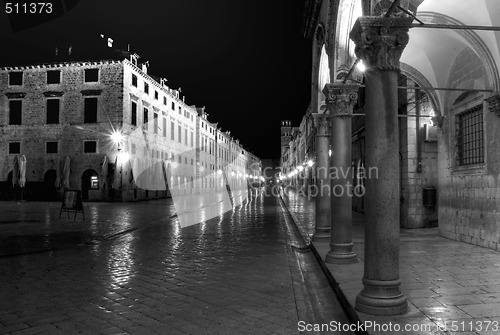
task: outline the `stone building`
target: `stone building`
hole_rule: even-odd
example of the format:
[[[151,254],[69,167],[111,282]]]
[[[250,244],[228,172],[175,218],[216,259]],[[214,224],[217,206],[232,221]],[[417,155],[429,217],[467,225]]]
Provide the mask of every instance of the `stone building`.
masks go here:
[[[400,0],[305,0],[304,34],[312,40],[313,49],[311,107],[313,115],[322,113],[323,102],[327,109],[322,122],[317,124],[316,130],[329,138],[332,152],[331,158],[322,160],[327,154],[323,146],[316,145],[316,166],[356,172],[329,180],[331,187],[359,185],[366,191],[358,196],[331,196],[331,249],[325,261],[333,263],[355,262],[350,226],[352,220],[350,207],[364,212],[367,219],[365,227],[364,288],[357,296],[355,309],[370,314],[398,314],[406,312],[406,298],[400,288],[398,249],[400,227],[415,228],[437,225],[441,236],[500,250],[500,145],[497,134],[500,128],[500,74],[498,68],[500,61],[500,31],[500,2],[489,0],[468,1],[464,0]],[[374,175],[359,177],[357,172],[373,169]]]
[[[0,195],[2,200],[24,197],[28,199],[56,200],[64,189],[80,189],[84,199],[130,201],[167,196],[171,188],[175,187],[183,194],[201,192],[201,183],[196,182],[202,168],[215,171],[216,167],[228,169],[230,149],[243,153],[237,157],[241,179],[250,174],[249,161],[259,164],[258,158],[247,152],[237,140],[224,134],[224,143],[216,141],[218,130],[207,119],[207,114],[193,106],[187,105],[179,90],[168,88],[165,79],[148,74],[148,62],[139,63],[139,55],[111,49],[98,61],[76,60],[69,56],[52,62],[21,66],[7,66],[0,68]],[[16,181],[22,175],[14,165],[15,156],[27,158],[25,173],[26,184],[22,189]]]

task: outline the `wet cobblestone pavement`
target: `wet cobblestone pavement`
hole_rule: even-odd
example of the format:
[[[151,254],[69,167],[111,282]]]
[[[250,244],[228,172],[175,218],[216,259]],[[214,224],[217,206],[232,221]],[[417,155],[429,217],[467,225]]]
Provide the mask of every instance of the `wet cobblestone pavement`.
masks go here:
[[[258,195],[240,207],[208,222],[180,229],[172,212],[171,202],[164,200],[135,204],[106,204],[86,205],[87,222],[76,222],[68,220],[55,224],[51,219],[37,218],[35,214],[9,213],[22,221],[6,223],[9,219],[3,202],[0,206],[6,214],[0,227],[1,236],[13,235],[17,225],[19,235],[60,234],[82,231],[93,243],[77,243],[71,247],[38,253],[0,258],[0,334],[297,334],[297,320],[308,320],[299,274],[282,225],[283,216],[277,198]],[[13,251],[12,247],[2,243],[1,248],[4,256]],[[50,218],[54,211],[58,215],[58,207],[46,209]],[[16,253],[22,251],[22,243],[14,247]],[[109,239],[97,239],[96,236],[114,236]],[[110,220],[117,214],[121,221]],[[61,224],[74,225],[62,229]]]

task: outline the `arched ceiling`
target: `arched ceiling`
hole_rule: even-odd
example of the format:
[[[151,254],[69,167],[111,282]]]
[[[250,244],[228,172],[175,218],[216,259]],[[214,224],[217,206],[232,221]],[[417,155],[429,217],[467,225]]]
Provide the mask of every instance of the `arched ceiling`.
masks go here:
[[[472,48],[481,58],[481,54],[476,45],[472,44],[470,38],[464,38],[465,31],[446,29],[410,28],[410,41],[402,54],[401,61],[420,71],[434,87],[446,87],[452,64],[456,56],[466,48]],[[444,20],[460,22],[464,25],[479,26],[500,26],[500,0],[424,0],[418,8],[417,18],[422,17],[425,23],[432,23],[451,24],[443,21]],[[500,32],[474,30],[473,32],[483,43],[493,62],[500,68],[500,56],[499,52],[500,38]],[[442,98],[444,92],[438,92]]]

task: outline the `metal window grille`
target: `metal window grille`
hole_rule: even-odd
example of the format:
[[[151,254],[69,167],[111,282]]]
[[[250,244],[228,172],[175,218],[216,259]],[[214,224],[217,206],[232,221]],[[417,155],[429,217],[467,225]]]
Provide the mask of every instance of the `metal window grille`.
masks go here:
[[[456,116],[457,156],[458,154],[458,166],[464,166],[475,165],[484,163],[484,140],[483,107],[481,104],[461,113]]]

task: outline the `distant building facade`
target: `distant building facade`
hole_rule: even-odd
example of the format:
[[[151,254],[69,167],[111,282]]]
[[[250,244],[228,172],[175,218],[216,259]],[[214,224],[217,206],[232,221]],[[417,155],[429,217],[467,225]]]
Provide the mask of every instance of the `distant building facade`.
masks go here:
[[[186,105],[179,91],[167,87],[165,79],[149,76],[147,63],[139,63],[137,54],[128,54],[121,57],[96,61],[69,61],[0,68],[0,196],[2,200],[20,198],[19,186],[13,184],[22,174],[14,165],[15,157],[26,157],[26,169],[23,173],[26,181],[22,196],[28,199],[51,200],[59,198],[62,190],[68,188],[81,190],[84,199],[133,201],[167,196],[171,186],[184,187],[183,193],[201,192],[201,187],[216,187],[213,180],[202,185],[199,177],[222,170],[238,170],[234,177],[245,184],[252,173],[250,161],[260,167],[260,160],[242,147],[238,141],[207,120],[207,114],[194,106]],[[161,177],[162,185],[158,185],[158,180],[141,181],[150,172]],[[145,171],[144,176],[134,176],[134,171]],[[64,165],[69,156],[69,171]],[[224,140],[217,141],[217,134],[223,136]],[[139,187],[156,183],[156,187]],[[230,149],[236,161],[231,161]]]

